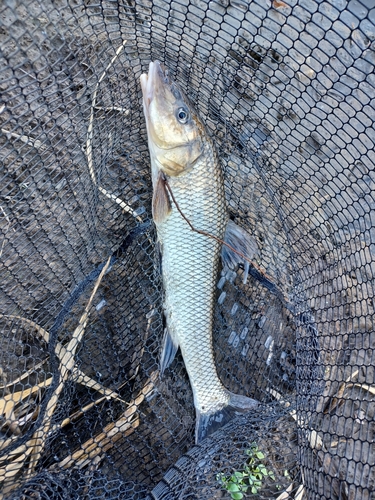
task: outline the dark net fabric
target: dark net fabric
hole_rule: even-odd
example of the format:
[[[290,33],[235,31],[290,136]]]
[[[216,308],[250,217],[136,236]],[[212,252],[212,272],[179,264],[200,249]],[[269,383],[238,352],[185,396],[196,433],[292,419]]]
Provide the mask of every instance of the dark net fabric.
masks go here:
[[[375,180],[374,165],[375,39],[375,2],[371,0],[177,1],[3,0],[0,5],[0,327],[0,465],[1,499],[210,499],[219,498],[371,499],[375,486],[374,368]],[[139,77],[153,60],[161,60],[192,101],[216,144],[223,170],[229,215],[257,239],[259,250],[256,266],[271,278],[272,286],[253,274],[244,285],[240,273],[218,278],[213,337],[216,367],[227,389],[260,400],[260,409],[237,418],[195,447],[194,442],[195,413],[191,388],[180,353],[162,378],[157,371],[163,330],[162,283],[151,210],[151,175]],[[248,479],[263,470],[254,492]]]

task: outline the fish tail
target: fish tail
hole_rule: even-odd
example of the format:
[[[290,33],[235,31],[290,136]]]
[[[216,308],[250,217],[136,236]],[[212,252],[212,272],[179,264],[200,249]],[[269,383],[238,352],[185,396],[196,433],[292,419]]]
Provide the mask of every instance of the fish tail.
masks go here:
[[[230,421],[237,415],[243,413],[253,410],[259,405],[258,401],[245,396],[235,394],[228,391],[227,392],[230,398],[228,404],[210,412],[202,412],[196,409],[196,419],[195,440],[197,445],[199,443],[205,438],[228,423]]]

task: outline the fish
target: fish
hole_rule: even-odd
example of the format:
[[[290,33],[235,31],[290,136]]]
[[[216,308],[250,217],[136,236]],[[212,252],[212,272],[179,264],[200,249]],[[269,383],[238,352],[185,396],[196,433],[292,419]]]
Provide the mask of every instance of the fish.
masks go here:
[[[148,73],[143,73],[140,78],[151,165],[151,173],[153,190],[152,203],[152,215],[156,227],[158,243],[160,248],[163,285],[163,304],[166,327],[163,340],[160,361],[161,376],[172,362],[179,347],[183,358],[193,393],[196,415],[195,442],[198,443],[231,420],[236,413],[254,410],[259,402],[247,396],[235,394],[226,389],[219,378],[215,365],[212,336],[216,289],[221,254],[224,269],[235,269],[243,260],[239,254],[252,258],[257,251],[257,246],[253,237],[229,219],[225,196],[222,170],[214,144],[194,108],[177,83],[170,78],[168,70],[158,60],[149,63]],[[221,241],[228,241],[229,246],[223,245]]]

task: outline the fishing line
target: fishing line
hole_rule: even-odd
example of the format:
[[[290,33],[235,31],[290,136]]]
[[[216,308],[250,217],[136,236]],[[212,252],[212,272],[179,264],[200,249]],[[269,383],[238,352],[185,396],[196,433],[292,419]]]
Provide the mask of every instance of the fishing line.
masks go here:
[[[273,282],[263,269],[247,257],[241,252],[237,250],[223,240],[212,234],[202,230],[196,229],[182,211],[174,195],[166,177],[163,173],[163,180],[168,191],[178,211],[182,217],[187,223],[191,229],[193,231],[207,237],[215,240],[228,248],[233,252],[249,263],[254,268],[249,270],[251,275],[267,288],[272,293],[280,298],[284,304],[289,305],[289,301]]]

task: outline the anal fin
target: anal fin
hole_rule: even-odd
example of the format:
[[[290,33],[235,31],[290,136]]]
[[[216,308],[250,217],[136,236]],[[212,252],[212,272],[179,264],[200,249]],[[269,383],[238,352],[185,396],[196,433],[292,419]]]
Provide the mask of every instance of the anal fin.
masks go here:
[[[168,368],[173,361],[177,352],[178,348],[178,343],[174,341],[167,328],[166,327],[164,334],[160,359],[160,374],[163,375],[164,371]]]
[[[222,250],[222,258],[223,268],[226,269],[235,270],[239,264],[243,264],[245,269],[243,280],[246,283],[249,270],[249,261],[251,261],[258,252],[258,246],[254,238],[245,230],[230,220],[229,220],[225,234],[224,240],[227,245],[223,245]]]

